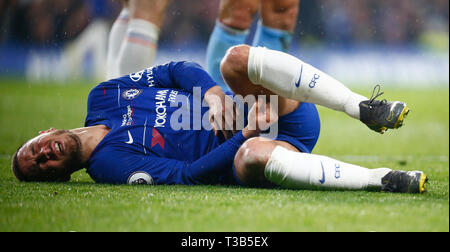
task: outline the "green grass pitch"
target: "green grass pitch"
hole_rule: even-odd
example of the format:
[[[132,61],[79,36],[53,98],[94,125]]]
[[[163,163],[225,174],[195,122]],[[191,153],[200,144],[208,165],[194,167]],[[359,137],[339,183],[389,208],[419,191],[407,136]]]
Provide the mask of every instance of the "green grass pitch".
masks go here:
[[[23,141],[36,135],[39,130],[52,127],[69,129],[83,126],[88,92],[93,85],[78,83],[67,85],[31,85],[9,80],[0,80],[0,231],[445,231],[449,232],[449,88],[416,90],[384,88],[386,100],[406,100],[411,110],[402,129],[389,131],[383,135],[372,132],[363,125],[340,113],[319,107],[322,123],[321,136],[314,152],[371,168],[384,167],[407,170],[424,170],[429,176],[428,192],[422,195],[394,194],[371,192],[339,191],[275,190],[222,186],[150,186],[106,185],[94,184],[84,170],[73,175],[70,183],[18,183],[10,171],[10,156]],[[370,97],[371,89],[358,89],[360,93]]]

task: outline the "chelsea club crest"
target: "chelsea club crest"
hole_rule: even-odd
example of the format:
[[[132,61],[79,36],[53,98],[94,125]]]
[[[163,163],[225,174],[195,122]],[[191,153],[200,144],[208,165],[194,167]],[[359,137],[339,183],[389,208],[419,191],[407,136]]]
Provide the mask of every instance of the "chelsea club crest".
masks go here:
[[[127,100],[132,100],[134,99],[142,93],[142,89],[129,89],[127,90],[122,93],[122,97]]]

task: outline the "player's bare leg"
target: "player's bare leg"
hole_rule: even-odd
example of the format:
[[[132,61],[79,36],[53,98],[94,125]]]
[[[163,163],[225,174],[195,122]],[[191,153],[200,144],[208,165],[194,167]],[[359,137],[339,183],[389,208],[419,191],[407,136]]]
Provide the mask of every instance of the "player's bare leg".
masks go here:
[[[165,13],[167,8],[171,2],[171,0],[129,0],[129,7],[130,11],[131,19],[142,19],[152,23],[153,24],[158,27],[161,28],[164,22],[165,18]]]
[[[247,68],[237,71],[242,76],[247,75],[251,84],[263,87],[282,97],[302,102],[312,103],[339,111],[344,112],[350,116],[363,122],[371,129],[380,133],[384,133],[388,128],[397,128],[401,126],[404,118],[409,110],[404,102],[394,102],[380,101],[374,100],[383,93],[373,94],[371,100],[365,97],[353,92],[344,85],[327,74],[291,55],[261,47],[250,47],[246,45],[242,45],[231,48],[228,52],[223,63],[225,70],[227,65],[233,66],[227,62],[232,62],[234,58],[246,58],[242,54],[247,54],[248,61]],[[238,83],[236,79],[232,81]],[[249,84],[244,82],[245,85]]]
[[[297,20],[299,8],[299,0],[261,0],[260,13],[261,18],[258,24],[253,44],[253,46],[262,46],[274,50],[286,52],[289,50],[291,44],[292,36]]]
[[[169,0],[128,0],[129,18],[129,22],[117,59],[118,76],[112,76],[116,77],[130,73],[139,71],[153,65],[156,53],[160,30],[163,24],[166,10],[171,1]]]
[[[420,171],[396,171],[386,168],[371,169],[343,162],[324,156],[299,152],[295,147],[286,142],[280,141],[274,141],[262,138],[253,138],[248,140],[241,146],[236,155],[234,161],[235,170],[237,178],[245,185],[259,187],[272,187],[276,185],[284,188],[295,189],[327,189],[350,190],[370,190],[390,192],[415,193],[421,193],[425,191],[426,175]]]
[[[261,16],[263,25],[271,28],[293,32],[295,27],[298,15],[300,0],[261,0]]]
[[[243,31],[249,29],[252,23],[254,15],[257,13],[259,6],[260,0],[221,0],[220,3],[218,20],[224,25],[230,28]]]
[[[254,17],[258,11],[260,0],[220,0],[219,12],[217,20],[209,41],[206,55],[208,72],[224,91],[230,89],[225,85],[220,72],[220,63],[226,52],[230,47],[245,43]]]

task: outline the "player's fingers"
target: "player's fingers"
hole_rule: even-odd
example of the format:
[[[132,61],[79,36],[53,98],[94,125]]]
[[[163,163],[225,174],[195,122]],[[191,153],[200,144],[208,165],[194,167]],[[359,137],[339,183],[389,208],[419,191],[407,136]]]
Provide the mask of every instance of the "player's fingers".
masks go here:
[[[215,136],[217,136],[218,135],[218,131],[217,126],[215,122],[214,117],[211,113],[209,116],[209,121],[213,131],[214,131]]]
[[[233,131],[233,127],[235,120],[234,112],[235,108],[235,104],[233,100],[230,96],[225,96],[224,103],[223,111],[225,123],[225,129],[229,131]]]
[[[225,114],[225,129],[228,130],[233,130],[233,126],[234,124],[235,118],[233,114],[234,114],[231,108],[230,110],[226,111]]]
[[[220,119],[222,119],[221,122],[221,129],[223,136],[224,134],[225,139],[228,139],[229,138],[229,134],[227,128],[228,127],[227,124],[225,115]]]
[[[222,114],[215,117],[215,118],[219,120],[215,120],[215,124],[217,127],[219,131],[221,131],[225,138],[226,139],[228,139],[230,137],[230,133],[228,132],[227,127],[225,115]]]
[[[234,113],[233,114],[233,134],[236,134],[238,131],[237,126],[238,128],[237,124],[238,125],[237,121],[240,117],[240,114],[237,108],[236,104],[234,104],[233,109]]]
[[[223,136],[224,134],[225,139],[229,139],[230,138],[230,134],[229,133],[227,130],[222,130]]]
[[[227,135],[223,132],[225,131],[224,126],[224,121],[222,117],[220,116],[218,117],[214,117],[214,124],[217,132],[216,136],[220,133],[218,132],[222,132],[225,137]]]

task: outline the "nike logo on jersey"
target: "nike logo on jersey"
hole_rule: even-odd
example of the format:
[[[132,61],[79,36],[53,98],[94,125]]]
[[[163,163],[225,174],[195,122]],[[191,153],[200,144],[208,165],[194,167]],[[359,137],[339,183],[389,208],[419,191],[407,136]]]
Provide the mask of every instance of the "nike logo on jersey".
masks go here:
[[[321,163],[322,173],[322,178],[318,181],[322,184],[326,183],[325,182],[325,173],[322,161]]]
[[[129,130],[128,129],[128,134],[129,140],[126,142],[124,143],[129,144],[133,144],[133,138]]]

